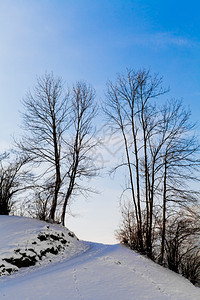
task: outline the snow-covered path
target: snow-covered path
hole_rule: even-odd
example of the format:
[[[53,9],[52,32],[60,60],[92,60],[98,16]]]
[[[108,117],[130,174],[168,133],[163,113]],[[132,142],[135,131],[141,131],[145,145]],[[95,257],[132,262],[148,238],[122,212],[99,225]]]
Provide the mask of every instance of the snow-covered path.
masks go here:
[[[134,299],[138,300],[151,299],[157,300],[161,299],[200,300],[200,289],[194,287],[190,282],[178,275],[155,264],[151,261],[145,258],[121,245],[108,245],[88,243],[89,249],[85,252],[71,259],[51,264],[45,267],[33,267],[29,269],[20,270],[19,272],[7,277],[0,278],[0,299],[11,300],[58,300],[62,299],[75,300],[98,300],[117,299],[130,300]]]

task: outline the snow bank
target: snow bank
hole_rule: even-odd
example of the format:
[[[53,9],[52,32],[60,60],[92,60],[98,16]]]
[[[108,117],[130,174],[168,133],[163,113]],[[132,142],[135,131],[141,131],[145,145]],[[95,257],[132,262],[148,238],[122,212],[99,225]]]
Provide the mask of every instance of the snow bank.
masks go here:
[[[80,243],[77,243],[78,239],[74,234],[62,226],[49,224],[29,218],[25,218],[9,216],[0,216],[0,232],[1,236],[0,241],[0,276],[12,274],[13,273],[24,267],[28,267],[36,265],[43,265],[56,260],[61,259],[61,256],[66,258],[82,252],[86,246]],[[55,256],[59,254],[56,258]]]

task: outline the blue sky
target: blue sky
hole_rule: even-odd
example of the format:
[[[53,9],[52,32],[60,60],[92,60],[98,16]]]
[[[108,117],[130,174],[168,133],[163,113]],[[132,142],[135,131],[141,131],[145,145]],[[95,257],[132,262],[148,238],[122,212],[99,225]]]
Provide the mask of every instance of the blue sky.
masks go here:
[[[197,121],[199,117],[200,103],[200,1],[167,1],[145,0],[141,1],[111,0],[16,0],[0,1],[0,98],[1,106],[0,115],[1,137],[0,142],[1,148],[10,142],[12,134],[18,135],[21,120],[19,112],[22,108],[20,102],[28,89],[34,86],[37,75],[42,75],[47,71],[62,77],[69,86],[77,80],[85,80],[96,88],[98,102],[103,99],[107,79],[114,79],[117,72],[122,72],[128,67],[137,69],[145,67],[163,76],[164,86],[170,86],[171,90],[167,97],[183,98],[184,103],[191,108],[193,121]],[[100,196],[96,196],[86,202],[79,199],[70,208],[81,216],[69,220],[71,227],[77,232],[81,238],[94,240],[94,221],[98,230],[99,241],[114,242],[113,232],[119,221],[118,199],[120,191],[119,184],[107,178],[102,178],[97,184],[103,192]],[[105,204],[109,205],[105,213]],[[102,224],[102,216],[105,216]]]

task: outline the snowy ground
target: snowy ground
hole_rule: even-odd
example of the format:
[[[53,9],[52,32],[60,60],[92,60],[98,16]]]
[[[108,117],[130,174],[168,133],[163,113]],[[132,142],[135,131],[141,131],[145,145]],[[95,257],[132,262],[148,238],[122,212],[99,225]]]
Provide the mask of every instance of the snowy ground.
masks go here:
[[[78,241],[74,238],[70,237],[70,242],[71,246],[66,248],[65,252],[58,256],[52,255],[51,258],[52,262],[49,264],[49,258],[44,260],[38,265],[27,268],[22,268],[17,272],[8,276],[2,276],[0,279],[0,299],[15,300],[49,300],[72,299],[83,300],[104,300],[111,299],[130,300],[134,299],[138,300],[151,299],[157,300],[161,299],[200,300],[200,289],[195,287],[187,280],[176,274],[153,263],[153,262],[121,245],[107,245]],[[28,241],[30,236],[32,240],[34,234],[45,228],[46,224],[35,220],[15,217],[4,217],[0,216],[0,249],[7,253],[11,252],[16,245],[22,244],[22,241]],[[52,226],[57,231],[68,232],[58,226]]]

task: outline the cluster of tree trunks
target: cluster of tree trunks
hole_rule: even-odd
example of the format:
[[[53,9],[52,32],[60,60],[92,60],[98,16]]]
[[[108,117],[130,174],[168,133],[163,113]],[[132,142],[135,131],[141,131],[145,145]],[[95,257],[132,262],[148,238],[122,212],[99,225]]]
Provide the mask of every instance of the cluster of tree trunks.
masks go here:
[[[196,137],[192,134],[194,127],[189,120],[190,116],[190,112],[184,109],[181,101],[174,99],[164,102],[163,97],[169,90],[162,87],[162,79],[157,75],[151,75],[148,70],[142,70],[138,71],[128,70],[125,75],[119,75],[115,83],[108,82],[107,88],[106,107],[105,112],[109,121],[117,130],[124,142],[124,154],[122,162],[117,165],[113,170],[114,171],[120,168],[127,168],[128,180],[125,191],[132,200],[137,238],[134,243],[134,248],[152,258],[152,247],[154,236],[155,219],[158,212],[162,215],[161,228],[162,234],[160,256],[160,262],[163,262],[165,248],[166,222],[170,212],[175,211],[175,207],[185,206],[190,203],[194,203],[198,198],[198,193],[192,193],[189,187],[189,182],[199,182],[197,174],[200,162],[197,156],[199,150],[199,146]]]

